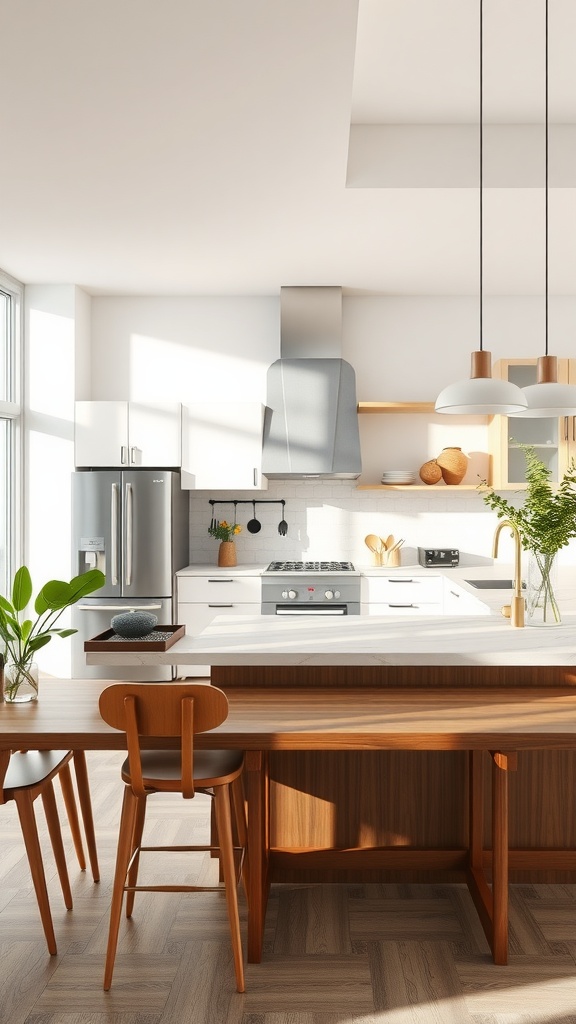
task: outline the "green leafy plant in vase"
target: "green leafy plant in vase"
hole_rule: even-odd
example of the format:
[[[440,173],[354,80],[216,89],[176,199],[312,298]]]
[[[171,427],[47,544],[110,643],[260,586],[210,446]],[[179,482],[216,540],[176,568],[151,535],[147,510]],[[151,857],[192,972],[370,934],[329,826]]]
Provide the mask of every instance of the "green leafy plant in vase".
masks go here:
[[[576,465],[573,459],[557,487],[553,489],[550,483],[551,472],[538,457],[533,446],[520,443],[526,462],[526,476],[527,486],[523,505],[518,507],[496,492],[484,480],[480,486],[484,502],[497,513],[499,518],[506,518],[518,529],[522,547],[530,556],[529,560],[527,594],[527,612],[529,621],[552,625],[560,623],[561,615],[554,588],[554,573],[557,552],[576,536]]]
[[[16,572],[13,579],[10,599],[0,595],[0,640],[4,647],[3,655],[4,699],[8,702],[21,703],[37,699],[38,693],[38,673],[34,658],[35,653],[51,641],[53,636],[68,637],[78,631],[72,628],[58,629],[55,624],[64,610],[82,598],[102,587],[105,582],[105,575],[99,570],[90,570],[68,581],[50,580],[39,590],[34,602],[35,619],[22,617],[32,599],[33,588],[30,572],[26,566],[21,566]]]

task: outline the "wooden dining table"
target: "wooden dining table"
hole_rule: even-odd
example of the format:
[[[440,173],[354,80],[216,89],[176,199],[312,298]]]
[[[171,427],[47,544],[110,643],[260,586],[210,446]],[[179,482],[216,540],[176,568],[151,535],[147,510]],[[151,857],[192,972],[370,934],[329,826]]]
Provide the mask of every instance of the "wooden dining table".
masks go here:
[[[261,961],[267,900],[275,851],[270,849],[268,756],[272,751],[392,751],[468,751],[468,844],[464,850],[437,851],[436,867],[458,867],[467,883],[496,963],[508,963],[508,773],[516,770],[518,751],[576,747],[576,692],[571,687],[475,689],[446,688],[442,690],[367,688],[238,688],[228,690],[229,716],[216,730],[197,736],[199,747],[245,750],[245,781],[248,816],[248,961]],[[39,701],[25,705],[0,704],[0,749],[69,749],[77,751],[125,749],[125,736],[104,723],[98,711],[98,695],[110,681],[42,679]],[[491,765],[490,807],[492,844],[487,859],[483,839],[485,788],[483,762],[488,757]],[[410,862],[411,849],[360,850],[358,855],[378,863]],[[158,740],[157,746],[167,746],[167,741]]]

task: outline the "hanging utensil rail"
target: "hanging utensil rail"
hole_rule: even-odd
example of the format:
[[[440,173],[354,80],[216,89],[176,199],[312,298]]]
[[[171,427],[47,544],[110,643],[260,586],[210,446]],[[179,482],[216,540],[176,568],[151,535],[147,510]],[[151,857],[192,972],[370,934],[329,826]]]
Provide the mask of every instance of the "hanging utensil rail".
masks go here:
[[[269,499],[265,500],[239,499],[220,500],[208,499],[213,511],[216,504],[231,504],[235,506],[242,504],[246,504],[250,505],[257,504],[280,504],[284,507],[285,503],[285,499],[275,499],[277,500]]]
[[[278,526],[278,533],[282,536],[286,536],[288,529],[288,524],[284,517],[284,511],[286,503],[285,499],[231,499],[227,500],[213,499],[208,499],[212,510],[210,529],[217,528],[219,521],[215,514],[214,507],[219,504],[230,504],[234,506],[234,524],[236,523],[237,505],[244,504],[252,505],[254,513],[253,517],[247,525],[247,529],[252,533],[259,532],[261,525],[256,518],[256,504],[280,504],[282,507],[282,519]]]

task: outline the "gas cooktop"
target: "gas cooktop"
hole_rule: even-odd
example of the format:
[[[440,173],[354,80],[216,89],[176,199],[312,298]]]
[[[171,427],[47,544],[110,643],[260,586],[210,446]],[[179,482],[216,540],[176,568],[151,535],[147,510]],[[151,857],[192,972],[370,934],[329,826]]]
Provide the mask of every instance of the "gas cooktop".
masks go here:
[[[310,572],[314,571],[323,572],[338,572],[355,571],[354,566],[351,562],[343,561],[272,561],[265,572]]]

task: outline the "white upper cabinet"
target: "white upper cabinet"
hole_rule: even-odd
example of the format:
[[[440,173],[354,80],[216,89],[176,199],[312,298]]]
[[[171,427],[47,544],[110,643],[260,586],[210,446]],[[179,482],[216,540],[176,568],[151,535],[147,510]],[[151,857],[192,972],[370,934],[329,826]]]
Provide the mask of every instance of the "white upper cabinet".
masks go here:
[[[268,482],[261,472],[264,415],[265,407],[259,403],[227,403],[197,403],[183,407],[183,434],[182,487],[192,489],[215,490],[267,490]]]
[[[165,468],[180,467],[182,447],[181,403],[148,403],[112,401],[79,401],[75,407],[75,467],[161,467]]]

